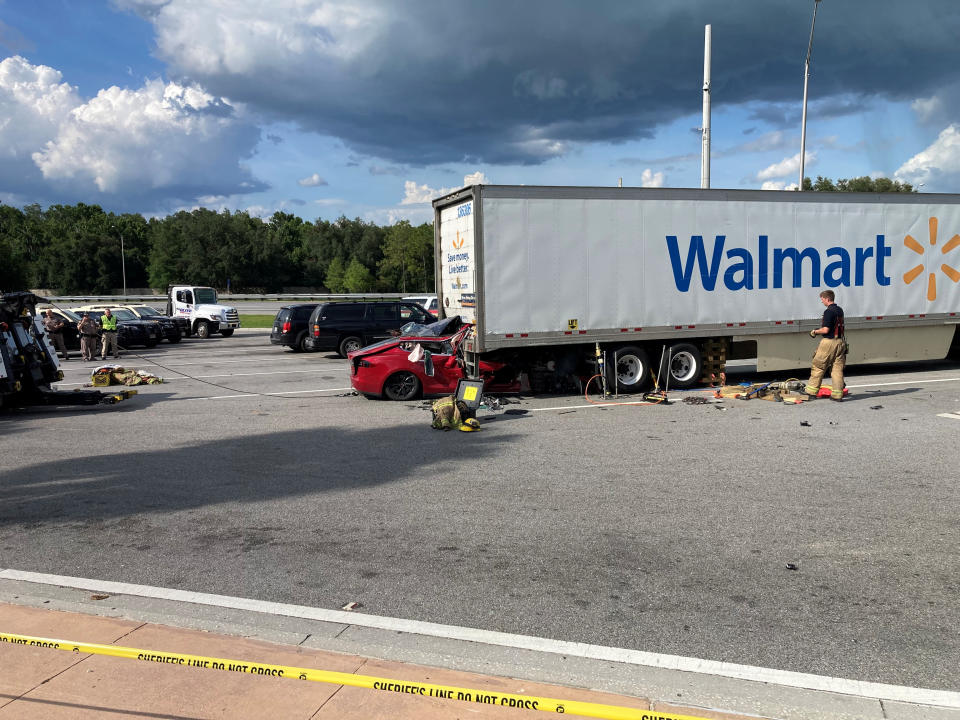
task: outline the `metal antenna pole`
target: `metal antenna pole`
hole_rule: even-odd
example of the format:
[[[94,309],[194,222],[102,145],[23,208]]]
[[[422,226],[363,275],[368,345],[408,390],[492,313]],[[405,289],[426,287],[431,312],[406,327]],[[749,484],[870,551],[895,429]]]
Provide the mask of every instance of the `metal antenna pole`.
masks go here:
[[[806,56],[803,99],[801,137],[800,164],[800,171],[799,182],[797,190],[802,192],[804,179],[805,163],[806,120],[807,112],[808,83],[809,79],[811,55],[817,9],[821,0],[814,0],[814,9],[807,54]]]

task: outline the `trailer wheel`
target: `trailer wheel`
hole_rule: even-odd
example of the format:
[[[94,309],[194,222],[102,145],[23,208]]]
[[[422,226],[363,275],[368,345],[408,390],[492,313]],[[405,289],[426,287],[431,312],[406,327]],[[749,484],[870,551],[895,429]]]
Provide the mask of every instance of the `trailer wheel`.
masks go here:
[[[418,394],[420,387],[420,383],[417,377],[413,373],[406,371],[402,371],[389,377],[384,384],[383,391],[388,399],[396,401],[405,401],[413,399]]]
[[[671,346],[669,365],[664,358],[665,367],[661,371],[661,385],[665,385],[667,372],[669,375],[669,387],[686,388],[695,384],[701,376],[703,366],[701,353],[697,347],[691,344],[682,343]]]
[[[208,322],[204,321],[198,321],[196,328],[196,336],[202,339],[206,339],[210,337],[210,327]]]
[[[616,359],[611,364],[617,386],[618,392],[639,392],[646,386],[650,378],[650,366],[647,354],[643,349],[635,346],[627,346],[619,349],[614,353]]]

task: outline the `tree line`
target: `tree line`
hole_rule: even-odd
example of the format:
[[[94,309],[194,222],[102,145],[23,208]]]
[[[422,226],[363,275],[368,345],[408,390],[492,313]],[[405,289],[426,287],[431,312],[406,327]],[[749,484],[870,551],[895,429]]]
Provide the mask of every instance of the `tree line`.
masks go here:
[[[268,221],[241,211],[197,209],[148,220],[138,214],[113,214],[97,205],[29,205],[22,209],[0,204],[0,290],[42,289],[59,294],[108,294],[118,288],[165,288],[168,284],[182,282],[241,292],[276,292],[295,287],[337,293],[434,291],[434,236],[432,223],[414,226],[405,220],[386,228],[360,219],[306,222],[294,215],[277,211]],[[861,177],[836,181],[818,175],[816,181],[804,178],[804,190],[827,192],[917,192],[910,184],[883,178]]]
[[[280,292],[285,288],[302,288],[335,293],[434,291],[434,237],[432,224],[412,225],[405,220],[386,228],[360,219],[306,222],[292,214],[277,212],[267,220],[238,211],[198,209],[149,220],[138,214],[115,214],[95,205],[29,205],[22,209],[0,204],[0,290],[41,289],[57,294],[108,294],[121,287],[165,289],[168,284],[182,282],[241,292]]]

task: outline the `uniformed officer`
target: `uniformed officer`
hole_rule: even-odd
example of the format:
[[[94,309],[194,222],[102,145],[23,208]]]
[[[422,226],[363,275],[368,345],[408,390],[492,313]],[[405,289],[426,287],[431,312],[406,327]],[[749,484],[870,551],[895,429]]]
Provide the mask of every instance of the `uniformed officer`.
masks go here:
[[[103,315],[100,318],[101,327],[103,332],[101,346],[101,359],[106,360],[109,350],[112,348],[114,358],[120,357],[117,341],[117,319],[112,314],[110,309],[106,308]]]
[[[98,326],[96,322],[89,312],[84,312],[81,320],[78,324],[78,331],[80,334],[81,352],[84,361],[93,361],[96,353],[96,340],[98,332]]]
[[[43,321],[45,330],[56,350],[60,354],[64,360],[69,360],[69,355],[66,348],[63,333],[65,325],[64,321],[59,317],[54,315],[51,309],[46,309]]]
[[[820,295],[820,299],[825,308],[819,328],[810,331],[811,338],[821,337],[813,358],[810,378],[805,388],[806,394],[812,399],[818,396],[823,377],[829,371],[831,375],[831,400],[843,401],[844,371],[847,347],[844,335],[844,312],[840,306],[835,303],[835,293],[831,290],[824,290]]]

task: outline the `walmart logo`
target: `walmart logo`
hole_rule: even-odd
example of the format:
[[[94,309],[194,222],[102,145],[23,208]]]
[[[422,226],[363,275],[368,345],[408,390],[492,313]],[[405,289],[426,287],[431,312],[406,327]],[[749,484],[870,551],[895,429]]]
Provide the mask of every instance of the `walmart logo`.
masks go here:
[[[839,246],[829,247],[822,256],[818,248],[770,247],[768,235],[758,235],[758,248],[756,253],[745,247],[727,247],[726,235],[717,235],[709,250],[702,236],[693,235],[683,258],[677,236],[667,235],[666,239],[675,283],[679,292],[688,292],[696,272],[704,289],[712,292],[720,281],[730,291],[791,287],[839,287],[862,286],[872,277],[879,286],[886,286],[891,283],[884,264],[892,251],[882,234],[876,236],[875,244],[851,249]]]
[[[927,271],[926,263],[921,263],[912,268],[902,276],[906,284],[910,284],[926,271],[927,275],[927,300],[933,301],[937,298],[936,273],[932,271]],[[926,256],[926,249],[915,239],[910,235],[906,235],[903,242],[904,246],[921,256]],[[929,243],[931,251],[937,245],[938,217],[929,217]],[[960,282],[960,271],[944,262],[939,268],[953,283]],[[960,234],[955,234],[941,249],[940,254],[945,255],[960,245]],[[930,263],[932,269],[935,263]]]

